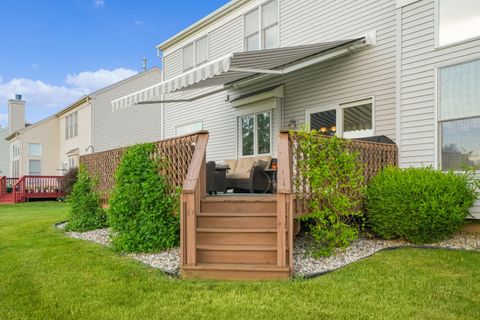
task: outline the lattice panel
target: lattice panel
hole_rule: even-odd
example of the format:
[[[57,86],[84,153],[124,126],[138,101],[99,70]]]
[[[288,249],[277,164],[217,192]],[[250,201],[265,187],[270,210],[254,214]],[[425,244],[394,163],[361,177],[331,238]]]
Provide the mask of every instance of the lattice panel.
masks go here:
[[[366,184],[384,168],[388,166],[397,165],[398,149],[396,145],[356,140],[351,140],[348,145],[348,149],[359,154],[359,164],[363,167]],[[304,155],[298,146],[298,141],[299,137],[295,135],[290,135],[290,139],[292,183],[297,199],[297,210],[301,212],[308,210],[308,202],[310,186],[308,179],[300,173],[307,169],[298,167],[299,159],[303,159]]]
[[[157,142],[152,158],[162,158],[165,167],[159,173],[165,176],[172,186],[181,187],[187,175],[188,171],[195,149],[195,145],[199,135],[208,134],[205,132],[201,132],[195,134]],[[86,168],[90,174],[98,179],[98,190],[102,193],[103,202],[106,203],[115,183],[115,172],[127,148],[116,149],[79,157],[80,161]]]

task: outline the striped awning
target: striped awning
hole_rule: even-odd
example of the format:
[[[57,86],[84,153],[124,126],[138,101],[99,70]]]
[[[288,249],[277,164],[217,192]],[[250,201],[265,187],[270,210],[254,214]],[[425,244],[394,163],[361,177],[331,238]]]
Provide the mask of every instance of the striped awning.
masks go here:
[[[281,48],[246,52],[236,52],[210,62],[170,79],[150,87],[113,101],[112,104],[114,110],[135,104],[158,100],[161,95],[178,91],[223,86],[227,86],[238,81],[258,75],[263,74],[280,75],[288,73],[301,68],[302,63],[328,55],[330,51],[341,47],[345,47],[347,52],[349,47],[356,45],[365,46],[369,44],[365,36],[360,38]]]

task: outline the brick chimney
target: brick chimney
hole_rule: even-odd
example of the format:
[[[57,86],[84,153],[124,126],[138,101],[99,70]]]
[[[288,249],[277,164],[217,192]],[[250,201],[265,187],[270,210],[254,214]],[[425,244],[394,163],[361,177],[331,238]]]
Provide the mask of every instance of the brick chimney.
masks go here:
[[[15,98],[8,101],[8,118],[9,134],[24,128],[25,126],[25,101],[23,101],[21,95],[16,95]]]

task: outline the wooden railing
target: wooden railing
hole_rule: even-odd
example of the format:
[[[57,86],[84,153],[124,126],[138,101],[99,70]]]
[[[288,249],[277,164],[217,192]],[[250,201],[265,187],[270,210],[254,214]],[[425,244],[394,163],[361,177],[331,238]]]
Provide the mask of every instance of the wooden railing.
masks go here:
[[[15,182],[13,186],[14,203],[23,202],[27,199],[36,198],[58,198],[64,196],[64,195],[60,188],[60,182],[63,177],[59,176],[23,176]]]
[[[13,188],[14,184],[18,181],[19,178],[8,178],[5,176],[4,176],[0,178],[0,195],[9,193],[8,192],[10,188],[11,191],[9,192],[13,192]]]
[[[292,275],[293,271],[293,202],[291,170],[292,165],[290,143],[288,132],[282,132],[279,137],[278,146],[278,162],[277,185],[277,267],[283,268],[288,266]]]
[[[181,196],[180,215],[180,225],[181,266],[195,266],[197,263],[196,240],[197,234],[197,216],[200,211],[201,200],[206,198],[206,151],[208,140],[208,133],[203,133],[198,136],[196,141],[194,153],[189,166],[187,175],[183,184],[183,188]]]
[[[171,186],[178,187],[183,187],[184,182],[191,163],[197,141],[202,136],[209,134],[205,131],[195,133],[180,137],[159,141],[155,143],[156,147],[152,157],[156,157],[164,159],[164,167],[161,174],[165,176]],[[98,190],[102,196],[102,202],[107,205],[109,197],[115,183],[115,172],[120,163],[123,155],[128,148],[126,147],[96,153],[88,155],[84,155],[80,157],[80,163],[84,165],[89,173],[98,180]]]

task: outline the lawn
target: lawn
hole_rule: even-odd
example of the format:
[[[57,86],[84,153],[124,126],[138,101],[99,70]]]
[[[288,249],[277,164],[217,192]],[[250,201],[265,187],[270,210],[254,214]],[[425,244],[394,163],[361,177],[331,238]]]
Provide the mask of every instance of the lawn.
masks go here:
[[[0,319],[183,319],[196,318],[228,319],[243,318],[302,319],[306,318],[345,319],[480,319],[480,253],[442,250],[405,249],[383,252],[338,271],[315,279],[251,283],[200,281],[184,281],[167,277],[161,272],[98,245],[66,237],[52,225],[66,218],[67,205],[59,203],[33,203],[21,205],[0,206]]]

